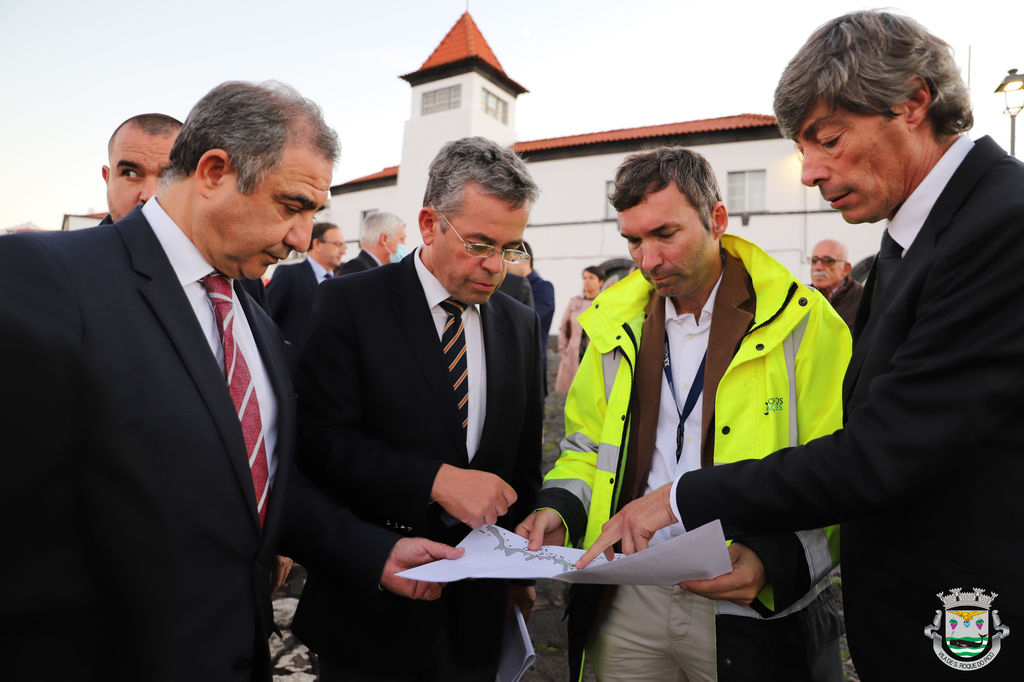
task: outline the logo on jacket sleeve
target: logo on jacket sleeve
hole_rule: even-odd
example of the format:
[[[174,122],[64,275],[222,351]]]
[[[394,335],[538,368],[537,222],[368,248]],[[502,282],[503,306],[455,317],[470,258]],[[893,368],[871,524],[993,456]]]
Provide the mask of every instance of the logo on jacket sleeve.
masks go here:
[[[936,593],[943,605],[943,610],[936,610],[932,624],[924,628],[924,635],[933,640],[933,649],[937,657],[948,666],[960,670],[973,670],[986,666],[998,655],[1002,640],[1009,635],[1010,629],[1000,621],[998,610],[990,608],[998,593],[987,594],[983,588],[975,588],[970,591],[954,587],[948,594]]]

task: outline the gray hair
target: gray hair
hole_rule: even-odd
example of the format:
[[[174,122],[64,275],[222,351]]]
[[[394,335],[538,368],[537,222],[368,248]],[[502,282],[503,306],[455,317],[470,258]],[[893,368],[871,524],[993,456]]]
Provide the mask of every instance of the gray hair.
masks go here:
[[[894,117],[893,108],[911,98],[920,88],[920,78],[928,86],[932,100],[927,114],[935,137],[940,139],[969,130],[973,124],[969,95],[953,57],[952,48],[911,18],[876,10],[850,13],[827,22],[816,31],[786,67],[774,94],[774,108],[780,130],[785,138],[795,139],[801,125],[811,109],[820,101],[833,109],[840,106],[854,112]]]
[[[365,249],[375,245],[382,234],[392,236],[405,226],[405,222],[395,214],[377,211],[366,216],[361,229],[360,240],[360,246]]]
[[[616,211],[621,212],[639,204],[652,194],[666,188],[670,182],[685,196],[696,211],[706,230],[711,231],[711,214],[715,204],[721,202],[721,192],[713,171],[708,161],[699,153],[680,147],[664,147],[631,155],[617,168],[613,192],[609,198]]]
[[[524,163],[514,152],[484,137],[468,137],[446,143],[431,162],[423,205],[433,207],[444,214],[459,215],[464,189],[470,183],[476,183],[484,193],[494,196],[516,209],[536,201],[539,191]]]
[[[194,172],[201,157],[210,149],[222,149],[227,152],[232,167],[238,177],[238,191],[246,195],[255,190],[277,165],[287,143],[308,142],[333,164],[339,156],[338,136],[324,121],[319,107],[289,86],[271,81],[260,84],[232,81],[217,85],[193,107],[170,153],[170,164],[164,177],[169,183],[187,177]]]

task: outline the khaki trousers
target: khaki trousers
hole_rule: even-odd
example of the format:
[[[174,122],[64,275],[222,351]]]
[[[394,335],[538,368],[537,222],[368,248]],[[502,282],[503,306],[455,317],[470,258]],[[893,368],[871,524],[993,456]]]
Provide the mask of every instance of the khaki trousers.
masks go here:
[[[715,622],[715,602],[677,587],[623,585],[618,588],[616,595],[588,653],[588,657],[599,680],[617,681],[621,680],[670,682],[714,682],[717,676]]]

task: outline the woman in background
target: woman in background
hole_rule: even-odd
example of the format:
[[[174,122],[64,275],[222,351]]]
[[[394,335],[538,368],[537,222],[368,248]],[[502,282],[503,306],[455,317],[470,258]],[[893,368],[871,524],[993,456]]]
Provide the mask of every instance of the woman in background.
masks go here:
[[[558,345],[560,356],[560,360],[555,388],[556,392],[567,393],[579,366],[580,361],[588,344],[588,340],[577,318],[583,312],[590,306],[594,298],[601,292],[605,279],[604,270],[598,265],[586,267],[582,273],[583,287],[583,294],[575,296],[569,302],[560,325]]]

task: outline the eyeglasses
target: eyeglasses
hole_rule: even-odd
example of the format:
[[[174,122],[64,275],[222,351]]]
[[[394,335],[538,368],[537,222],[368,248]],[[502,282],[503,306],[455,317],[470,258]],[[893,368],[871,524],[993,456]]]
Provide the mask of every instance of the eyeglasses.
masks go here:
[[[813,265],[819,263],[819,262],[827,266],[833,265],[836,263],[844,263],[848,261],[841,260],[826,256],[822,257],[816,256],[812,256],[808,261]]]
[[[345,247],[345,241],[338,241],[318,240],[324,243],[332,245],[340,249]]]
[[[500,249],[492,245],[481,243],[468,243],[463,239],[449,219],[442,212],[436,211],[448,224],[464,246],[467,252],[473,256],[479,258],[488,258],[499,252],[502,260],[507,263],[513,264],[523,263],[530,258],[529,254],[523,250],[517,249]]]

